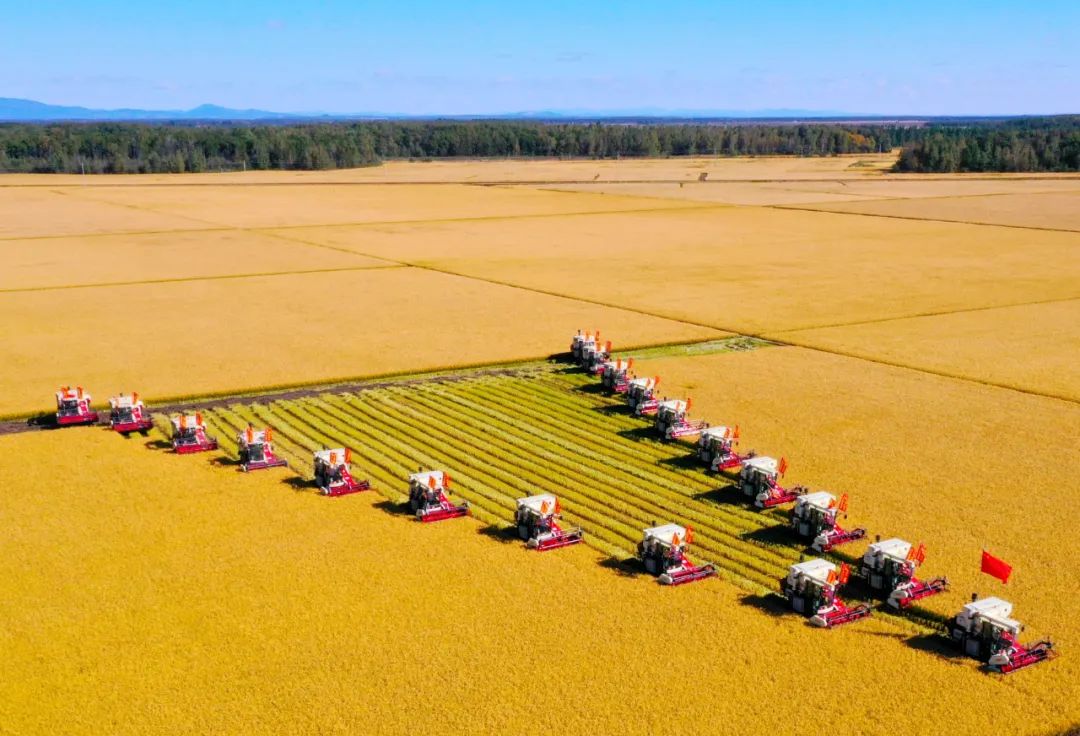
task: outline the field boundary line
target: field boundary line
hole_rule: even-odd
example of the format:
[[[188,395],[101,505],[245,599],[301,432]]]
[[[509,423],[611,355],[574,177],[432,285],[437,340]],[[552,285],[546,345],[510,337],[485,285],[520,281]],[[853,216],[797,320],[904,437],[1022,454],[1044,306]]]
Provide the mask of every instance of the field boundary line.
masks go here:
[[[796,205],[772,205],[758,205],[758,206],[771,209],[866,217],[892,219],[921,222],[933,222],[984,227],[1016,229],[1044,232],[1055,232],[1076,234],[1080,233],[1080,229],[1058,228],[1039,226],[983,222],[964,220],[875,213],[825,209],[820,207],[815,207]],[[908,199],[898,198],[893,201],[917,201],[924,198],[914,198]]]
[[[296,271],[283,271],[214,275],[111,282],[11,288],[0,288],[0,294],[10,294],[67,290],[146,285],[208,281],[265,277],[274,277],[358,271],[375,271],[411,268],[406,264],[388,263],[368,266],[339,267],[320,269],[308,269]]]
[[[1031,301],[972,307],[967,307],[950,310],[934,311],[902,316],[896,316],[865,320],[827,324],[770,331],[769,335],[780,335],[817,330],[875,324],[912,319],[929,318],[984,311],[1051,304],[1080,300],[1080,295],[1073,296]]]

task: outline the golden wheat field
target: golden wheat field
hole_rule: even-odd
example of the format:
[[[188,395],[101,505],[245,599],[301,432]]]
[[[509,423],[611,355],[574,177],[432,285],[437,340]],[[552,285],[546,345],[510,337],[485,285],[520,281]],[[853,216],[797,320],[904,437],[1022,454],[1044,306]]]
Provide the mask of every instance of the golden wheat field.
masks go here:
[[[1069,523],[1080,477],[1080,377],[1077,373],[1080,179],[1067,176],[915,176],[886,174],[892,155],[822,158],[398,162],[358,170],[93,177],[13,175],[0,180],[0,418],[0,498],[0,733],[331,733],[526,733],[789,732],[813,703],[813,721],[848,734],[990,733],[1057,734],[1080,722],[1080,561]],[[1061,657],[1008,677],[986,674],[925,631],[885,615],[823,632],[726,578],[667,590],[587,545],[537,555],[475,519],[420,525],[389,506],[403,491],[380,479],[375,492],[337,499],[318,498],[300,480],[330,418],[372,419],[347,437],[377,436],[390,468],[421,458],[458,458],[464,479],[485,477],[488,507],[524,482],[511,469],[563,468],[568,476],[537,478],[541,487],[596,494],[647,493],[651,462],[658,494],[642,508],[715,509],[693,495],[711,480],[643,437],[648,427],[608,406],[570,369],[544,367],[594,405],[596,415],[556,424],[579,404],[540,381],[530,399],[507,378],[492,390],[500,415],[461,402],[487,385],[412,390],[407,383],[354,406],[312,398],[280,433],[297,469],[243,475],[222,453],[180,457],[166,451],[159,431],[125,440],[102,428],[22,432],[23,418],[49,409],[57,385],[83,384],[101,405],[114,392],[137,390],[152,403],[495,364],[529,366],[564,350],[576,329],[599,330],[670,394],[694,396],[693,418],[741,425],[742,446],[789,459],[788,480],[850,495],[850,522],[928,545],[927,573],[949,575],[952,591],[925,601],[930,613],[951,615],[974,590],[1011,599],[1030,639],[1053,636]],[[1007,587],[977,572],[983,547],[1016,566]],[[596,468],[627,458],[633,442],[637,465],[604,490]],[[762,336],[780,344],[740,352],[716,347],[736,334]],[[218,409],[219,417],[264,418],[271,409],[251,403]],[[576,443],[544,450],[543,426],[559,428]],[[780,553],[739,539],[730,554],[756,548],[775,565]],[[427,423],[453,405],[453,429]],[[471,447],[499,467],[478,469]]]
[[[808,674],[827,686],[830,717],[870,734],[915,713],[945,706],[967,715],[951,732],[976,734],[1034,717],[1045,727],[1064,724],[1067,714],[1026,693],[1026,682],[993,678],[901,643],[899,630],[880,621],[837,632],[814,631],[797,618],[764,612],[738,589],[716,582],[667,591],[644,579],[619,577],[585,546],[542,555],[491,538],[471,519],[426,526],[379,507],[374,494],[327,500],[283,484],[285,470],[246,475],[197,457],[178,457],[99,428],[3,438],[0,472],[15,478],[0,499],[6,532],[0,544],[4,657],[0,662],[0,698],[5,704],[5,730],[24,732],[117,733],[173,732],[338,732],[447,734],[478,731],[653,734],[670,725],[676,695],[680,729],[705,732],[721,725],[745,732],[782,732],[805,713],[805,704],[790,695],[806,691]],[[27,458],[47,458],[61,478],[83,473],[92,482],[59,484],[43,494],[35,476],[19,472]],[[905,682],[905,697],[869,697],[866,681]],[[919,718],[907,729],[914,734],[938,734],[939,723]]]

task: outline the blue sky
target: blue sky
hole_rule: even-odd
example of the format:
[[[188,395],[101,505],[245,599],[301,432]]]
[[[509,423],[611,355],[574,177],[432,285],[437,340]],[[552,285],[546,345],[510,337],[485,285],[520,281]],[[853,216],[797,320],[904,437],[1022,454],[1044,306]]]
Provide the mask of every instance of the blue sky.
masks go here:
[[[0,18],[0,96],[99,107],[187,108],[204,103],[282,111],[445,113],[487,113],[553,109],[716,109],[749,110],[791,108],[889,114],[996,114],[1080,112],[1080,2],[864,2],[703,2],[698,0],[563,2],[328,2],[242,2],[195,0],[173,3],[16,1],[6,0]]]

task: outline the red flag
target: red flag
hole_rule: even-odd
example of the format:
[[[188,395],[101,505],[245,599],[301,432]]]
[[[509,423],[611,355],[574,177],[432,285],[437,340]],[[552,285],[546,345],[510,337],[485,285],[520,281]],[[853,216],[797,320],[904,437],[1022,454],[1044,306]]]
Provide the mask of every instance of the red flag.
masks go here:
[[[850,575],[850,566],[846,563],[842,563],[840,570],[839,579],[840,585],[844,585],[848,582]]]
[[[1012,571],[1012,567],[1004,561],[991,555],[984,550],[982,553],[981,566],[981,572],[988,574],[1006,583]]]

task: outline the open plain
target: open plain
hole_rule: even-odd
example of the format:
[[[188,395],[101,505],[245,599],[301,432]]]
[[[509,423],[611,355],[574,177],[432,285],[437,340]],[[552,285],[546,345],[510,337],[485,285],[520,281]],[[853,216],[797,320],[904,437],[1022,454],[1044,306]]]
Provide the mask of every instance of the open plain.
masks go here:
[[[100,406],[111,392],[139,390],[149,404],[231,396],[206,409],[223,451],[193,458],[168,454],[161,430],[125,441],[102,428],[0,434],[0,731],[458,733],[464,731],[651,733],[671,728],[675,691],[679,729],[779,733],[805,710],[791,695],[807,688],[829,703],[828,720],[849,733],[941,733],[1059,733],[1080,722],[1080,563],[1069,525],[1078,490],[1080,289],[1080,178],[1065,176],[902,176],[885,173],[890,156],[858,157],[400,163],[349,171],[124,177],[10,176],[0,180],[0,415],[20,419],[48,410],[58,384],[84,384]],[[926,621],[884,615],[835,631],[815,631],[764,594],[801,550],[773,533],[781,514],[756,514],[731,502],[724,485],[686,459],[690,447],[652,442],[645,422],[624,415],[583,376],[546,362],[580,328],[600,331],[672,394],[694,396],[693,417],[742,426],[744,447],[788,457],[793,481],[850,495],[852,522],[928,545],[927,571],[951,577],[953,590],[926,602]],[[1061,657],[1006,678],[952,654],[927,621],[954,613],[973,590],[1009,597],[1032,638],[1055,637]],[[639,528],[668,513],[699,526],[698,555],[720,564],[722,578],[666,591],[626,563]],[[506,539],[513,498],[538,487],[564,495],[568,517],[586,528],[586,546],[537,555]],[[422,526],[397,511],[403,473],[421,463],[448,466],[477,518]],[[358,474],[370,475],[377,492],[333,500],[310,494],[310,451],[333,441],[354,446]],[[294,469],[242,475],[228,458],[235,432],[248,421],[273,423]],[[260,401],[258,391],[401,375],[402,381],[360,391]],[[1016,568],[1007,587],[977,573],[980,549],[998,553]],[[409,375],[456,369],[456,380],[420,382]],[[495,364],[508,375],[472,375],[466,368]],[[738,335],[764,338],[745,351]]]

